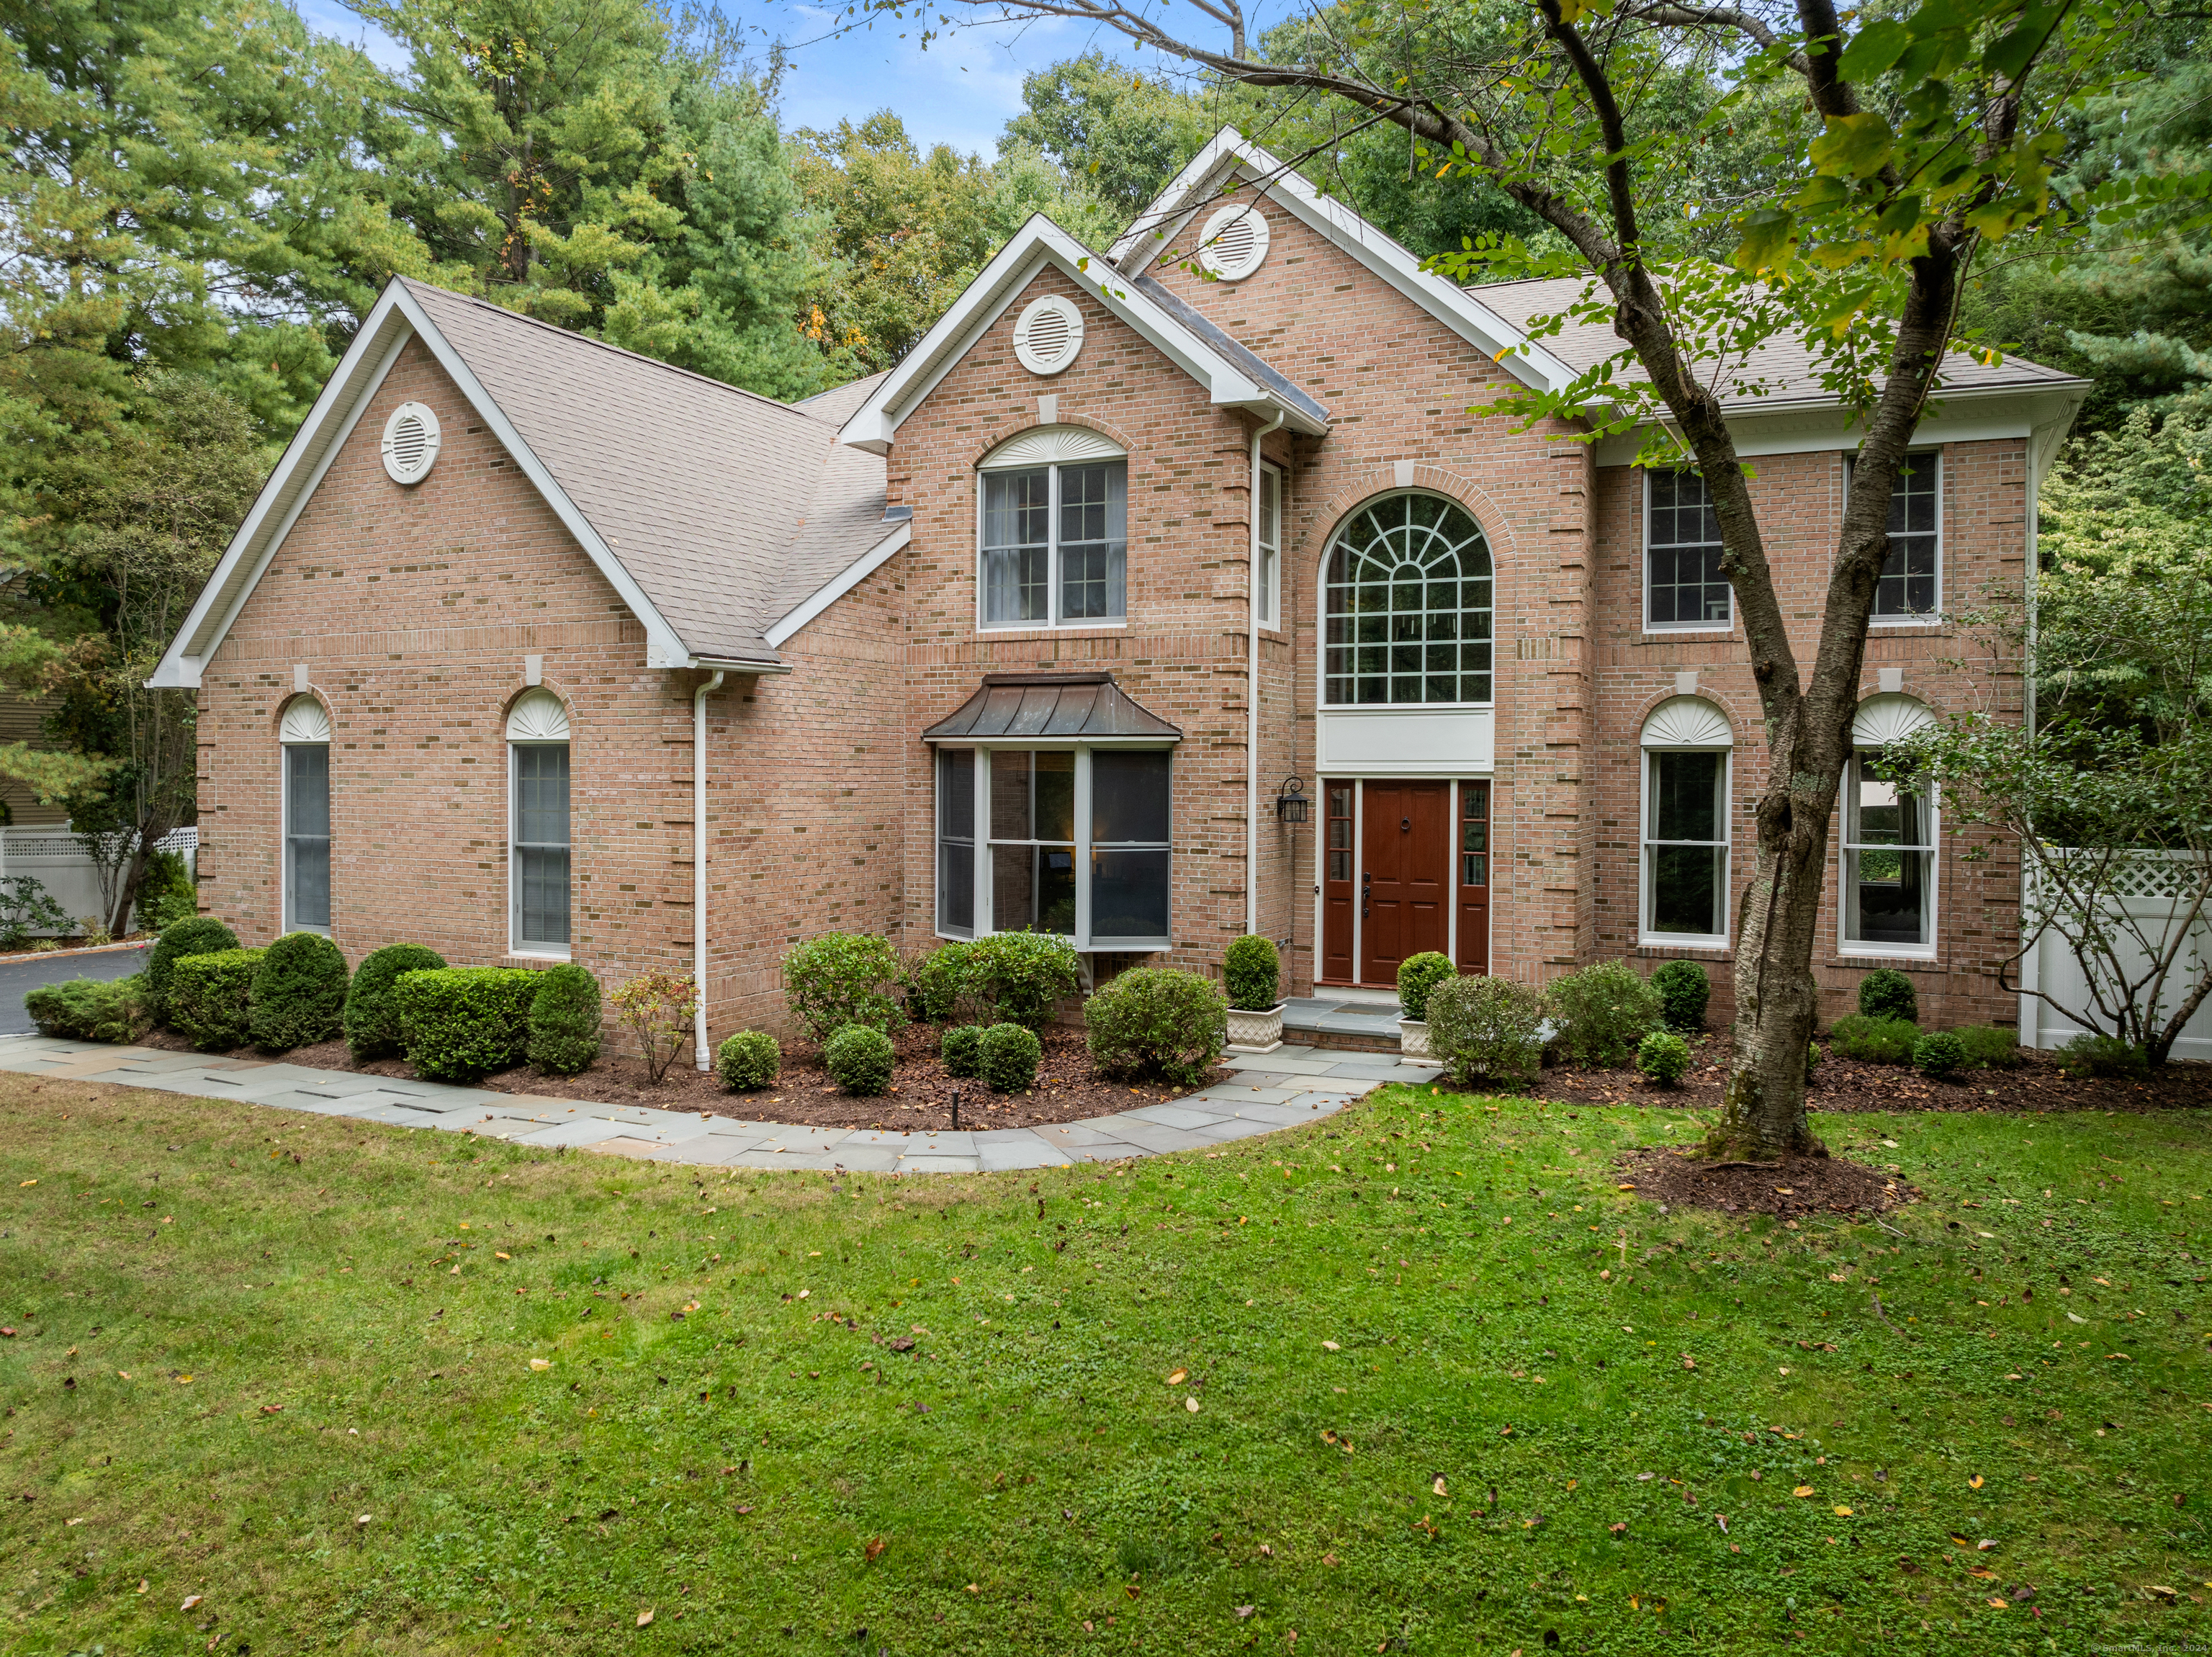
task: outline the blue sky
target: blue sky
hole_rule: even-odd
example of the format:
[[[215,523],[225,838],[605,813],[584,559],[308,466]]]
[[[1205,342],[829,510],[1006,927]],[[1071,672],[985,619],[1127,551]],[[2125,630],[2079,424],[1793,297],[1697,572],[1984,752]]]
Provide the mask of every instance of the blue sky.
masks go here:
[[[907,22],[879,21],[871,28],[836,34],[837,9],[789,0],[724,0],[726,12],[764,55],[769,41],[781,38],[793,49],[793,64],[784,86],[782,109],[786,127],[833,127],[840,119],[859,119],[887,107],[902,115],[910,135],[924,147],[940,141],[991,156],[1006,121],[1020,110],[1023,75],[1098,46],[1126,61],[1158,68],[1151,53],[1141,59],[1115,34],[1065,20],[946,32],[922,50]],[[404,59],[395,45],[334,0],[298,0],[302,15],[315,29],[367,46],[378,60],[397,68]],[[1219,32],[1194,10],[1184,9],[1183,18]],[[1271,19],[1285,8],[1279,3],[1264,9]]]

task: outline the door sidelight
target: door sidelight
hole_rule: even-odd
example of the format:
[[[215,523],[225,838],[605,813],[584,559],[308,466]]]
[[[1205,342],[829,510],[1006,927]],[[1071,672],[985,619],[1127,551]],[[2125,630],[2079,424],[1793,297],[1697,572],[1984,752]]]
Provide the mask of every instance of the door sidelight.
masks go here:
[[[1370,913],[1370,904],[1372,878],[1371,871],[1363,871],[1363,880],[1361,901],[1361,916],[1365,918]]]

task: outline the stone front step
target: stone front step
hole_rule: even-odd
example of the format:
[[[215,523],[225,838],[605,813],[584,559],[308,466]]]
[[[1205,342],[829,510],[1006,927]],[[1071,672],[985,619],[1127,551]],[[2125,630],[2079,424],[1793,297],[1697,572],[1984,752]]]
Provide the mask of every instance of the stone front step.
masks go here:
[[[1310,997],[1294,998],[1285,1004],[1284,1026],[1285,1040],[1334,1051],[1396,1053],[1400,1051],[1399,1010],[1394,997],[1387,1002],[1346,999],[1322,990]]]

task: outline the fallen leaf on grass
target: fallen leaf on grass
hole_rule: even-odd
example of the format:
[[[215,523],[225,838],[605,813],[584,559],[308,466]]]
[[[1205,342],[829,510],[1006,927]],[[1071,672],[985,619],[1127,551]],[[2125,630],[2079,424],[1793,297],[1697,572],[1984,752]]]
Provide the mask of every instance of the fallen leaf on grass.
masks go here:
[[[1984,1482],[1983,1477],[1978,1473],[1970,1477],[1967,1482],[1971,1489],[1978,1489],[1983,1487]]]
[[[1334,1568],[1340,1563],[1338,1557],[1333,1553],[1324,1553],[1322,1563],[1325,1567]]]
[[[1793,1496],[1799,1498],[1809,1497],[1814,1494],[1814,1487],[1808,1485],[1801,1485],[1794,1489],[1792,1492]]]
[[[1446,1479],[1441,1474],[1434,1479],[1432,1485],[1432,1493],[1440,1498],[1447,1496]]]
[[[1852,1509],[1847,1506],[1836,1506],[1832,1511],[1836,1516],[1848,1517],[1852,1515]]]
[[[532,1358],[529,1362],[529,1367],[533,1371],[544,1371],[552,1366],[550,1361],[540,1358]]]
[[[870,1540],[866,1545],[864,1550],[866,1557],[869,1562],[873,1562],[884,1550],[886,1544],[882,1538],[878,1536]]]
[[[1184,1369],[1178,1368],[1165,1378],[1165,1384],[1171,1386],[1180,1385],[1186,1379],[1188,1372]]]
[[[188,1611],[200,1605],[204,1601],[204,1595],[195,1594],[187,1597],[179,1606],[180,1611]]]
[[[1985,1538],[1981,1540],[1975,1544],[1978,1551],[1986,1551],[1994,1550],[1999,1545],[1995,1539]]]
[[[635,1626],[642,1628],[651,1624],[654,1617],[654,1611],[650,1609],[641,1611],[637,1614]]]
[[[501,1260],[511,1260],[512,1257],[508,1253],[502,1252],[495,1252],[495,1258]]]
[[[1185,1404],[1185,1408],[1188,1413],[1198,1413],[1200,1409],[1200,1401],[1194,1396],[1187,1396]]]
[[[1965,1536],[1955,1532],[1946,1532],[1949,1539],[1954,1545],[1964,1547],[1970,1546],[1970,1539]]]
[[[1234,1614],[1240,1620],[1250,1617],[1255,1612],[1255,1609],[1254,1605],[1246,1605],[1234,1608]]]
[[[1325,1340],[1321,1343],[1325,1350],[1334,1352],[1342,1350],[1340,1343],[1331,1340]],[[12,1330],[6,1332],[12,1334]]]

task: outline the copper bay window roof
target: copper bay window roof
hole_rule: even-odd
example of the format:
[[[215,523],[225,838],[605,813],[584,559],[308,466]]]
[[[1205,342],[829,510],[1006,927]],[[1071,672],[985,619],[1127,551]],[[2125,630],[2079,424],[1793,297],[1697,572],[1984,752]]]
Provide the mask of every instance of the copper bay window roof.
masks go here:
[[[1054,741],[1079,742],[1178,742],[1184,735],[1181,728],[1155,716],[1121,690],[1105,671],[985,674],[977,691],[958,710],[922,732],[923,740],[934,743]]]

